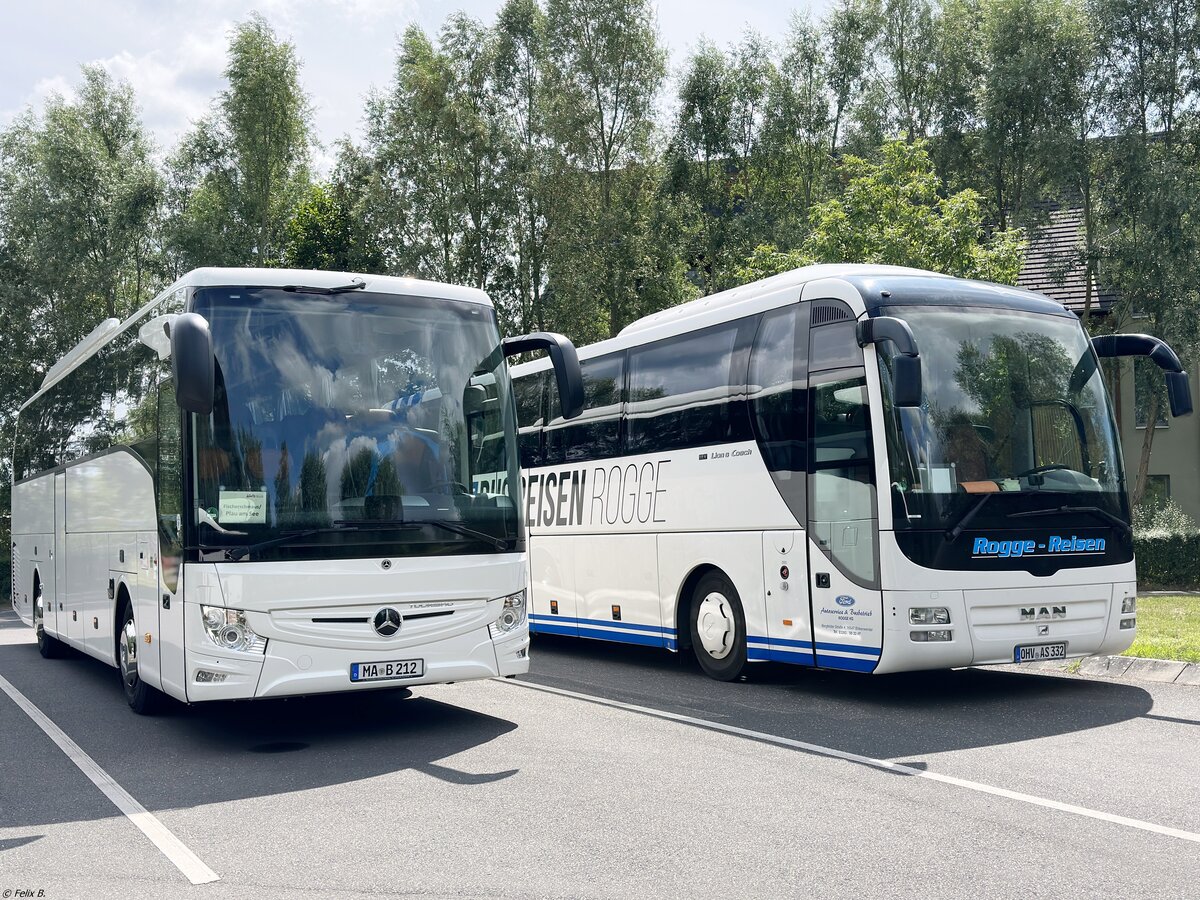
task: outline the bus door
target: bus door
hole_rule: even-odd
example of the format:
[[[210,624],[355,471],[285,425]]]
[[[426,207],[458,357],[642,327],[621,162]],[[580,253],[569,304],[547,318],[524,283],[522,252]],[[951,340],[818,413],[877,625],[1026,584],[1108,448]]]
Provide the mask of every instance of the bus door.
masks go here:
[[[808,308],[798,301],[766,313],[759,325],[749,363],[748,390],[753,429],[766,467],[786,508],[784,524],[792,518],[793,526],[762,532],[762,554],[765,612],[765,639],[756,634],[748,611],[748,651],[751,659],[770,659],[804,665],[814,665],[809,597],[805,498],[808,462],[807,455],[806,375],[808,340]]]
[[[848,307],[839,301],[821,300],[810,303],[808,420],[809,424],[809,468],[807,497],[810,604],[814,652],[818,667],[872,672],[878,663],[882,645],[883,613],[878,571],[878,526],[871,410],[862,349],[858,346],[854,319]]]
[[[66,586],[66,556],[65,473],[59,472],[54,475],[55,538],[52,547],[52,560],[53,578],[51,584],[43,587],[45,627],[52,633],[64,635],[67,629],[64,621],[57,616]]]

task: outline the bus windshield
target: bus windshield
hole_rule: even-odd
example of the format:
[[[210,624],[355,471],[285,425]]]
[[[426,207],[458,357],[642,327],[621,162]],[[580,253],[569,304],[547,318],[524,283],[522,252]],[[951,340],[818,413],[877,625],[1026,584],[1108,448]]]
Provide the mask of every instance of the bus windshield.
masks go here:
[[[1010,517],[1026,513],[1038,516],[1038,526],[1054,526],[1055,511],[1062,511],[1062,521],[1072,518],[1063,507],[1086,508],[1095,513],[1095,526],[1128,522],[1124,475],[1115,424],[1102,377],[1081,324],[1074,318],[975,307],[968,309],[912,306],[888,310],[909,323],[920,349],[924,394],[920,408],[896,408],[891,402],[890,343],[879,354],[883,389],[894,523],[897,529],[954,529],[966,526],[1017,527]]]
[[[354,291],[329,295],[252,287],[198,289],[193,308],[210,322],[216,361],[215,408],[210,416],[194,417],[192,479],[196,531],[203,559],[254,560],[477,553],[517,549],[515,428],[508,377],[493,309],[478,303]],[[488,473],[487,490],[479,489],[479,473]]]

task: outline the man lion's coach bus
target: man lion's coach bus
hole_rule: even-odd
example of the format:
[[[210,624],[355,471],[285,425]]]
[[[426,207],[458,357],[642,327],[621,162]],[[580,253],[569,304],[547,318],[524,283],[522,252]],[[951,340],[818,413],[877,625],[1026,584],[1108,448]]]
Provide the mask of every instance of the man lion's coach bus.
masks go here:
[[[14,605],[48,658],[70,647],[117,667],[131,707],[148,712],[163,692],[182,701],[286,696],[514,674],[528,670],[526,536],[518,515],[516,433],[506,355],[542,348],[550,350],[571,406],[582,402],[577,357],[569,341],[548,333],[501,341],[492,302],[481,291],[407,279],[307,271],[200,269],[187,275],[126,321],[106,320],[47,373],[39,391],[20,408],[15,434],[12,530]],[[470,490],[479,471],[513,473],[496,491]]]
[[[1173,351],[1156,339],[1136,334],[1089,338],[1072,312],[1034,293],[902,268],[835,265],[799,269],[655,314],[629,325],[617,337],[580,350],[586,405],[577,420],[562,420],[544,361],[514,367],[522,459],[523,513],[531,537],[532,631],[692,650],[708,675],[732,680],[751,662],[766,660],[873,673],[1117,653],[1130,645],[1136,628],[1135,572],[1125,472],[1099,358],[1145,354],[1164,369],[1173,415],[1192,409],[1187,377]]]

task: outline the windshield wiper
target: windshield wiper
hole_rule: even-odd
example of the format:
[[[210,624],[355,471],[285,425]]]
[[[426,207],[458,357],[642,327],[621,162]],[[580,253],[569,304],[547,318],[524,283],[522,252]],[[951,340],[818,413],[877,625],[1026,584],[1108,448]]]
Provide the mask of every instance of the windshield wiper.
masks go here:
[[[225,556],[227,560],[238,561],[250,554],[267,548],[284,544],[296,540],[322,533],[342,531],[346,529],[324,527],[300,531],[290,532],[281,536],[254,544],[231,548],[225,548]],[[216,546],[208,549],[221,549]]]
[[[288,292],[320,294],[327,295],[332,295],[357,290],[362,290],[366,287],[365,282],[361,279],[354,279],[350,284],[331,287],[325,287],[301,285],[285,285],[281,289]]]
[[[945,537],[948,542],[956,540],[962,533],[973,519],[996,492],[990,492],[984,494],[964,513],[953,527],[945,532]]]
[[[1064,505],[1056,508],[1010,513],[1009,518],[1042,517],[1067,513],[1089,513],[1097,516],[1105,520],[1126,534],[1132,534],[1133,529],[1129,523],[1117,516],[1101,508],[1093,506],[1068,506]]]
[[[458,523],[432,519],[404,519],[402,520],[338,520],[335,524],[361,529],[376,527],[404,527],[428,525],[442,528],[460,535],[473,538],[490,544],[497,550],[508,550],[508,541]]]

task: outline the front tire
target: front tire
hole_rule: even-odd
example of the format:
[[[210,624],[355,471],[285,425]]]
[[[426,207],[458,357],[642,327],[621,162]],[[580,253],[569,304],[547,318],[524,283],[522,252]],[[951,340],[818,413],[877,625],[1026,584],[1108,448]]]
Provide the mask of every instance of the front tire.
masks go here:
[[[704,673],[717,680],[728,681],[736,679],[742,674],[747,662],[747,649],[745,618],[737,592],[730,580],[721,572],[710,572],[701,578],[693,593],[690,616],[690,632],[693,651]]]
[[[42,657],[48,659],[63,658],[67,653],[69,648],[60,640],[46,633],[44,625],[44,596],[40,585],[36,588],[34,603],[34,625],[36,638],[39,651]]]
[[[118,651],[118,666],[125,695],[130,708],[140,715],[152,715],[161,708],[163,697],[161,693],[140,679],[137,654],[138,646],[138,634],[131,605],[127,601],[123,607],[122,627],[117,637]]]

